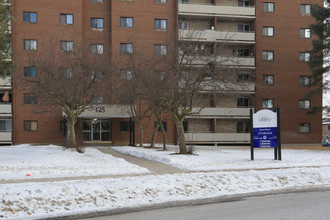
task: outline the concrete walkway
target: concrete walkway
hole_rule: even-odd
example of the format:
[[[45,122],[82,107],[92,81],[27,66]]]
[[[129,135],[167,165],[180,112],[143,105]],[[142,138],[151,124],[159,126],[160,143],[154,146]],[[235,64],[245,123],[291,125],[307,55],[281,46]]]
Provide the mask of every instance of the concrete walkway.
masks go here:
[[[181,169],[164,164],[157,162],[145,159],[123,154],[118,152],[114,150],[110,147],[94,147],[104,153],[110,154],[115,157],[121,158],[129,162],[138,166],[143,167],[149,170],[154,174],[165,174],[182,173],[187,171]]]

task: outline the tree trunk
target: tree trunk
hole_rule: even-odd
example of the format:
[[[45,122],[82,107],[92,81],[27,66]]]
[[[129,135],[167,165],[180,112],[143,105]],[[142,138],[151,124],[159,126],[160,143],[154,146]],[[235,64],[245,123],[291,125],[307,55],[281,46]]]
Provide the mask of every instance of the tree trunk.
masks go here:
[[[187,154],[186,142],[184,133],[184,129],[182,121],[176,118],[175,117],[175,122],[177,130],[179,146],[180,152],[179,150],[179,154]]]
[[[74,148],[78,147],[76,145],[75,126],[76,122],[77,122],[77,118],[73,117],[68,117],[67,120],[67,134],[66,143],[66,147],[70,148]]]
[[[156,140],[157,133],[159,126],[159,125],[157,122],[156,125],[154,128],[152,136],[151,147],[154,147],[155,143],[155,138]]]
[[[144,130],[141,122],[137,122],[139,127],[140,133],[140,147],[143,147],[143,144]]]

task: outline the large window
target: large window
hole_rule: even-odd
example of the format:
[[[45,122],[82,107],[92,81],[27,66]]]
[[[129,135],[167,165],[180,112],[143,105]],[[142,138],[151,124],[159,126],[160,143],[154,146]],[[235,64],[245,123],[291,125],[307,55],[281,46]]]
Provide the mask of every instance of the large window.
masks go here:
[[[237,28],[238,26],[238,32],[249,32],[250,30],[250,25],[246,24],[238,24]]]
[[[92,44],[91,47],[91,53],[95,55],[98,54],[100,55],[104,53],[103,48],[104,50],[103,44]]]
[[[249,99],[247,98],[237,98],[237,107],[249,107]]]
[[[63,75],[64,77],[68,78],[72,78],[73,76],[73,68],[59,68],[59,73]]]
[[[300,86],[306,86],[310,85],[311,81],[311,77],[309,76],[300,76],[299,78],[299,82]]]
[[[242,7],[246,7],[250,6],[250,0],[238,0],[238,6]]]
[[[132,28],[133,26],[133,18],[131,17],[121,17],[120,22],[121,27]]]
[[[299,132],[302,133],[309,133],[310,131],[310,124],[308,123],[300,123],[299,126]]]
[[[303,38],[311,38],[311,30],[308,28],[301,28],[300,31],[300,37]]]
[[[249,122],[237,122],[237,133],[249,133],[250,131],[250,129]]]
[[[73,24],[73,14],[60,14],[60,23],[63,24]]]
[[[132,72],[129,70],[125,69],[121,69],[120,72],[121,75],[121,79],[130,80],[132,79]]]
[[[37,75],[37,68],[33,67],[24,67],[24,76],[27,77],[36,77]]]
[[[274,59],[274,52],[272,51],[263,51],[262,55],[263,53],[263,60],[268,61],[273,61]]]
[[[12,130],[12,120],[10,119],[3,119],[5,120],[0,120],[0,132],[11,132]]]
[[[300,11],[302,15],[306,15],[311,14],[311,5],[309,4],[301,4],[300,7]]]
[[[157,29],[166,30],[167,28],[167,20],[165,19],[155,19],[155,25],[154,23],[155,29]]]
[[[250,75],[248,74],[237,74],[237,82],[240,83],[246,83],[250,82]]]
[[[68,52],[72,52],[73,50],[73,41],[60,41],[60,50],[63,51]]]
[[[310,53],[308,52],[301,52],[300,55],[300,61],[304,62],[308,62],[310,58]]]
[[[120,52],[123,53],[131,53],[129,54],[133,53],[133,44],[129,43],[121,43],[120,46]]]
[[[102,18],[91,18],[91,27],[94,28],[98,29],[102,29],[104,28],[104,24],[103,23],[104,19]]]
[[[263,5],[263,11],[266,12],[274,12],[275,8],[275,3],[273,2],[264,2]]]
[[[111,120],[91,119],[88,120],[84,120],[83,123],[83,140],[86,141],[111,141]]]
[[[302,109],[309,109],[310,107],[310,100],[300,100],[299,103],[299,108]]]
[[[274,36],[274,27],[263,27],[263,36],[269,36],[267,37]]]
[[[238,49],[237,52],[238,57],[249,57],[250,55],[250,49]]]
[[[265,109],[269,108],[267,109],[272,108],[274,107],[274,105],[273,101],[274,103],[273,99],[263,99],[262,102],[262,108],[267,108]]]
[[[178,29],[187,30],[188,30],[189,24],[189,22],[187,21],[179,21],[178,24]]]
[[[38,104],[37,97],[37,95],[31,94],[24,94],[24,98],[23,103],[26,104]]]
[[[37,23],[37,13],[35,12],[23,12],[23,20],[24,22],[33,23]]]
[[[156,45],[155,44],[154,49],[155,54],[162,55],[166,55],[167,53],[167,46],[165,45]]]
[[[24,131],[33,132],[39,131],[38,130],[38,122],[36,121],[24,121]]]
[[[25,39],[24,42],[24,50],[37,50],[37,40],[31,40]]]
[[[272,75],[263,75],[263,84],[266,85],[273,85],[274,83],[274,76]]]

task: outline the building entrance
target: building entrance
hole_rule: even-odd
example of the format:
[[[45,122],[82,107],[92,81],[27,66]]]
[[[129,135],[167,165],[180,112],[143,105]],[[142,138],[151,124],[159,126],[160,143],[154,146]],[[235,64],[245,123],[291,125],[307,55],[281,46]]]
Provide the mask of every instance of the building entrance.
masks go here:
[[[105,119],[84,119],[83,122],[83,140],[86,141],[110,141],[112,140],[111,131],[111,120],[109,119],[103,120]]]

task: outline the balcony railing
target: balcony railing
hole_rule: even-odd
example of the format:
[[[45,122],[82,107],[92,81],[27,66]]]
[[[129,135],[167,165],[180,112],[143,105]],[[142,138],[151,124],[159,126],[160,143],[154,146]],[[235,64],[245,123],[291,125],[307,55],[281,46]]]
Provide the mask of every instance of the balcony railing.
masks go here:
[[[192,144],[204,143],[219,144],[240,143],[250,143],[250,133],[185,133],[186,142]]]
[[[225,31],[209,30],[179,30],[179,40],[184,41],[188,41],[209,42],[227,42],[239,44],[246,44],[250,45],[255,43],[255,33],[253,32],[229,32]]]
[[[214,63],[219,66],[244,67],[247,68],[255,68],[255,58],[253,57],[234,57],[216,56],[210,55],[212,56],[201,56],[203,55],[197,56],[198,55],[194,56],[188,56],[180,57],[180,59],[183,65],[206,65],[210,63]]]
[[[185,4],[179,3],[178,7],[179,9],[179,15],[186,15],[207,16],[216,16],[220,17],[237,18],[250,19],[248,20],[254,19],[256,14],[254,6],[248,7],[229,6],[225,5],[203,4]]]
[[[200,108],[195,108],[194,107],[193,112],[199,112],[198,114],[192,115],[187,118],[201,118],[205,119],[212,118],[225,119],[229,118],[242,119],[249,119],[250,117],[250,108],[225,108],[209,107],[205,107],[207,108],[198,109]]]
[[[0,87],[3,88],[11,88],[11,77],[6,77],[4,78],[0,77]]]
[[[202,83],[201,88],[202,91],[209,91],[222,93],[222,92],[246,94],[253,94],[255,91],[255,83],[227,83],[214,81],[211,79],[209,79]]]
[[[11,143],[12,137],[12,132],[0,132],[0,143]]]
[[[10,103],[6,104],[1,103],[0,106],[0,116],[11,116],[12,114],[12,107]]]

